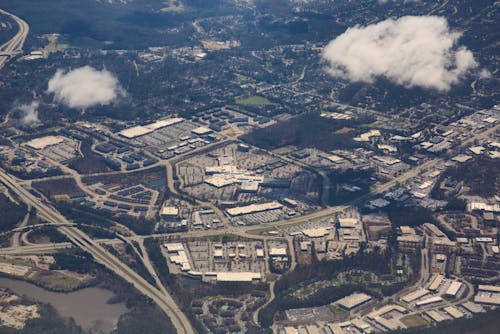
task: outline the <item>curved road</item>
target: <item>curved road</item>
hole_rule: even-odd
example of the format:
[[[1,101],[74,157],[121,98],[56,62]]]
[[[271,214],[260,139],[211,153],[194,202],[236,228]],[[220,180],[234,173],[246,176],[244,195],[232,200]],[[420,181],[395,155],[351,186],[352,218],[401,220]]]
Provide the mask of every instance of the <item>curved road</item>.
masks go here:
[[[111,254],[98,243],[86,234],[75,227],[69,226],[70,222],[54,208],[34,197],[30,192],[18,185],[15,179],[8,175],[2,170],[0,170],[0,179],[4,184],[18,195],[24,201],[28,204],[37,209],[38,215],[55,225],[59,225],[59,230],[64,234],[76,245],[93,256],[95,260],[106,266],[109,269],[136,287],[139,291],[153,300],[165,313],[171,320],[176,329],[178,334],[190,334],[195,332],[186,316],[176,304],[171,295],[166,291],[161,291],[150,284],[134,271],[120,260]]]
[[[0,46],[0,69],[4,66],[7,61],[14,55],[21,52],[24,45],[24,43],[29,31],[29,25],[23,20],[16,16],[1,9],[0,8],[0,13],[10,17],[19,25],[19,31],[11,40]]]

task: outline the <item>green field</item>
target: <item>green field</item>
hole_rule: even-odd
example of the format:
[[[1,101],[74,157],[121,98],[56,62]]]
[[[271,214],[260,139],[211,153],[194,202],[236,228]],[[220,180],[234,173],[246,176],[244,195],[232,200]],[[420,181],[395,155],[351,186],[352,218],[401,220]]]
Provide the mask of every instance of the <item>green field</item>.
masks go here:
[[[275,105],[275,103],[273,103],[267,99],[263,97],[259,96],[253,96],[243,99],[239,99],[235,102],[240,105],[249,106],[260,106],[271,105]]]

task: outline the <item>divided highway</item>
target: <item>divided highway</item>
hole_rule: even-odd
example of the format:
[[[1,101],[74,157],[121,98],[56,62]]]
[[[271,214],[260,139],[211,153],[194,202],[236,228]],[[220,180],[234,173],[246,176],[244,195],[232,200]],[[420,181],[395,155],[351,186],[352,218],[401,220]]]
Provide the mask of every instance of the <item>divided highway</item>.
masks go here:
[[[8,16],[15,20],[19,26],[19,30],[15,36],[11,40],[0,46],[0,70],[10,58],[16,54],[21,52],[26,38],[28,34],[29,30],[29,25],[23,20],[16,16],[1,9],[0,8],[0,13]]]
[[[75,227],[69,226],[71,223],[62,215],[57,210],[33,196],[29,191],[17,184],[16,180],[7,174],[2,170],[0,170],[0,181],[14,192],[26,203],[37,209],[39,216],[56,225],[62,225],[57,228],[64,234],[77,246],[91,254],[95,260],[99,262],[136,287],[142,293],[150,298],[168,315],[179,334],[190,334],[195,332],[186,316],[178,307],[170,294],[166,291],[160,291],[145,280],[133,270],[93,240],[86,234]]]

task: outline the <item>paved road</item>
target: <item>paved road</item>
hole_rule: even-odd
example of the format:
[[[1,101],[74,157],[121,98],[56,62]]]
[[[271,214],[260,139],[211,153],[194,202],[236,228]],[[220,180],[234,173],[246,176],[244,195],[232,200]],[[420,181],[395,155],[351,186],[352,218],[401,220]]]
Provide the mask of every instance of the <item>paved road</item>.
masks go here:
[[[19,247],[20,242],[21,232],[19,231],[15,231],[17,232],[14,232],[11,238],[11,246],[15,248],[15,247]],[[25,216],[21,223],[19,225],[20,228],[24,228],[27,225],[28,221],[29,221],[31,208],[28,206],[26,215]]]
[[[129,267],[120,260],[111,254],[98,243],[76,227],[66,226],[71,223],[56,210],[52,207],[42,202],[25,189],[18,185],[15,179],[8,175],[2,170],[0,170],[0,180],[26,203],[37,209],[38,215],[42,218],[58,226],[60,232],[64,234],[76,245],[92,255],[94,259],[107,267],[119,276],[135,286],[139,291],[149,297],[168,315],[179,334],[188,334],[195,333],[185,314],[179,308],[171,296],[167,291],[163,292],[155,288]]]
[[[45,244],[22,246],[14,247],[0,248],[0,255],[13,255],[40,254],[73,247],[73,244],[69,242],[63,243]]]
[[[15,20],[19,26],[19,30],[15,36],[11,40],[0,46],[0,54],[7,56],[0,56],[0,70],[10,58],[12,56],[22,51],[24,43],[29,31],[29,25],[23,20],[16,16],[1,9],[0,8],[0,13],[8,16]]]

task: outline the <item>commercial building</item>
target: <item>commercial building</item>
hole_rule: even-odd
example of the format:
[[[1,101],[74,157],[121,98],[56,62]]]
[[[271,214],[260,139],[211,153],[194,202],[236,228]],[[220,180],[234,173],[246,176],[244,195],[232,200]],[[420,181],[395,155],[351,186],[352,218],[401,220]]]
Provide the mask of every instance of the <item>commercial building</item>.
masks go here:
[[[422,248],[423,246],[423,239],[422,237],[418,235],[409,234],[407,235],[397,236],[398,248],[403,252],[416,252]]]
[[[336,304],[343,308],[347,310],[351,310],[356,307],[361,305],[371,300],[373,298],[372,297],[364,293],[354,293],[341,299],[336,302]]]
[[[374,320],[375,322],[384,328],[388,330],[396,330],[400,327],[394,322],[381,317],[376,317]]]
[[[359,318],[358,318],[351,320],[352,325],[358,329],[363,333],[367,333],[371,331],[372,329],[371,325]]]
[[[444,276],[440,274],[438,274],[433,280],[429,286],[428,288],[429,290],[434,292],[437,291],[442,282],[443,282]]]
[[[434,296],[416,302],[415,305],[418,306],[418,307],[427,305],[440,302],[443,301],[443,298],[439,296]]]
[[[400,313],[406,313],[408,310],[402,306],[393,304],[389,304],[382,307],[381,308],[370,313],[366,316],[370,319],[373,320],[378,317],[380,317],[390,312],[396,311]]]
[[[219,282],[249,282],[261,280],[261,274],[256,272],[217,272],[216,275],[216,280]]]
[[[44,149],[47,147],[59,144],[65,141],[65,138],[61,136],[45,136],[47,137],[42,137],[33,139],[25,143],[25,145],[31,148],[38,150]]]
[[[436,322],[441,322],[447,320],[444,316],[437,311],[435,310],[431,310],[424,313],[430,317],[430,318]]]
[[[496,305],[500,305],[500,294],[488,294],[483,293],[476,295],[474,298],[474,302],[476,303],[483,304]]]
[[[324,237],[328,235],[329,235],[329,231],[325,228],[316,228],[312,229],[307,229],[302,231],[302,232],[306,237],[313,238],[317,238]]]
[[[339,218],[339,224],[340,228],[356,228],[359,224],[359,223],[358,219],[354,218]]]
[[[474,314],[477,314],[483,311],[483,308],[479,305],[469,301],[466,302],[460,305],[470,312]]]
[[[429,290],[425,289],[420,289],[413,292],[402,297],[401,299],[403,302],[410,303],[429,294],[430,293]]]
[[[173,206],[163,206],[160,211],[160,216],[163,218],[178,218],[179,216],[179,210],[177,207]]]
[[[260,204],[253,204],[245,206],[232,208],[226,210],[227,213],[232,217],[249,214],[261,212],[274,210],[279,209],[283,207],[279,202],[274,201],[272,202]]]
[[[287,252],[286,248],[270,248],[269,252],[269,256],[274,257],[278,257],[287,256]]]
[[[182,243],[167,243],[163,245],[167,250],[168,253],[173,253],[177,252],[185,250],[184,249],[184,247]]]
[[[207,127],[202,126],[197,128],[196,128],[190,131],[194,134],[201,136],[209,134],[213,132],[213,130],[212,130]]]
[[[185,120],[181,118],[170,118],[168,119],[162,120],[146,125],[141,126],[137,126],[120,131],[119,135],[128,139],[133,139],[150,133],[165,127],[172,125],[177,124]]]
[[[479,285],[478,288],[479,291],[485,291],[489,292],[500,293],[500,286],[492,285]]]
[[[458,319],[464,317],[464,313],[463,313],[455,307],[453,306],[447,306],[449,307],[445,307],[444,310],[446,312],[455,319]]]
[[[463,283],[456,281],[455,281],[451,283],[451,284],[448,288],[445,294],[448,297],[452,298],[456,298],[460,290],[463,285]]]

